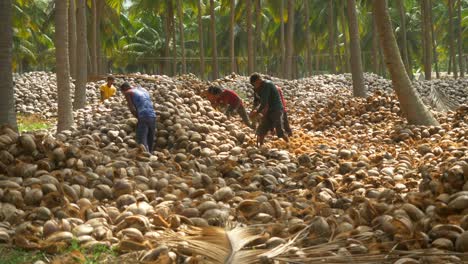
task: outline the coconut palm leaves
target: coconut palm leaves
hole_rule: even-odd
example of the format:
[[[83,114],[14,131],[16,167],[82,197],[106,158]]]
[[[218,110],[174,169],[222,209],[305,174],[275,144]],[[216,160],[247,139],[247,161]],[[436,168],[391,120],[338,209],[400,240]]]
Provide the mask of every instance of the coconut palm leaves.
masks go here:
[[[347,9],[346,5],[333,4],[329,1],[294,1],[294,12],[288,14],[288,0],[252,0],[249,7],[246,1],[213,0],[215,26],[211,27],[211,1],[203,0],[176,1],[172,0],[157,1],[147,0],[124,1],[120,0],[99,0],[103,5],[100,26],[100,49],[106,65],[111,66],[112,71],[127,71],[137,70],[169,74],[184,73],[182,59],[186,53],[187,72],[194,72],[206,76],[215,69],[214,61],[204,56],[213,57],[214,49],[212,31],[216,33],[219,74],[226,74],[235,69],[239,73],[248,74],[248,53],[254,49],[254,70],[286,77],[285,61],[292,59],[292,66],[287,68],[294,78],[310,74],[310,69],[332,71],[346,71],[349,52],[346,29],[348,22],[343,17]],[[13,67],[15,71],[34,70],[53,70],[54,64],[53,25],[52,21],[54,6],[53,1],[41,0],[14,0],[13,4],[14,46]],[[432,1],[433,41],[440,71],[445,71],[450,61],[459,62],[460,55],[449,57],[449,25],[453,25],[452,31],[458,38],[453,48],[458,53],[467,53],[466,46],[456,44],[468,42],[467,0],[453,0],[452,17],[448,16],[449,7],[446,1]],[[419,1],[412,0],[390,1],[389,11],[395,31],[400,51],[406,51],[405,64],[409,74],[422,70],[423,55],[422,51],[421,12]],[[383,62],[374,60],[380,58],[371,12],[372,8],[369,0],[356,1],[356,9],[359,20],[358,24],[364,71],[370,71],[373,64],[377,72],[382,73]],[[285,49],[288,23],[290,14],[294,16],[292,48]],[[255,36],[253,48],[248,48],[248,27]],[[151,54],[151,60],[141,61],[143,53]],[[88,2],[87,13],[88,21],[91,21],[91,9]],[[247,10],[254,14],[249,24],[247,20]],[[144,26],[145,33],[135,34]],[[149,33],[149,28],[155,30],[157,34]],[[284,27],[281,31],[281,20],[284,20]],[[137,45],[129,45],[133,39]],[[236,49],[231,51],[231,42]],[[336,60],[333,68],[332,56]],[[293,53],[286,56],[286,50]],[[234,16],[231,21],[231,8]],[[180,5],[182,14],[177,10]],[[134,51],[140,54],[136,58]],[[199,14],[199,19],[192,19]],[[209,60],[205,67],[205,59]]]

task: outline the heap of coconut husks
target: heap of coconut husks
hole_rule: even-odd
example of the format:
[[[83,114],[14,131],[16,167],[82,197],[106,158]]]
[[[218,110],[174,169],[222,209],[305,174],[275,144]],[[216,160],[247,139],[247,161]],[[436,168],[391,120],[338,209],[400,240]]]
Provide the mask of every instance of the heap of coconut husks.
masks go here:
[[[119,77],[118,82],[125,80],[145,88],[150,92],[158,115],[155,153],[146,153],[135,142],[136,119],[132,118],[120,94],[103,104],[94,103],[74,113],[77,126],[57,134],[46,131],[18,134],[5,126],[0,132],[0,242],[14,247],[43,251],[59,262],[70,262],[74,259],[67,250],[72,243],[87,251],[104,246],[116,252],[118,256],[105,256],[101,262],[183,263],[466,263],[468,259],[468,112],[466,87],[467,79],[421,82],[418,89],[431,86],[434,91],[420,92],[440,123],[440,127],[409,126],[402,117],[398,102],[388,81],[366,73],[369,95],[366,99],[351,98],[351,80],[349,75],[323,75],[292,81],[272,78],[282,89],[286,97],[294,133],[289,144],[269,136],[265,147],[255,147],[254,131],[242,125],[238,117],[227,120],[224,114],[212,108],[210,102],[202,96],[208,84],[189,74],[179,77],[132,75]],[[249,106],[252,93],[245,76],[230,75],[210,83],[237,90]],[[15,81],[19,90],[33,87],[34,72]],[[33,111],[21,95],[17,92],[18,111]],[[97,92],[98,83],[88,83],[89,94]],[[53,80],[43,79],[50,87],[40,89],[53,93]],[[54,100],[54,96],[40,95],[35,100]],[[432,105],[435,90],[443,99]],[[47,113],[55,113],[51,107]],[[44,114],[41,109],[34,113]]]

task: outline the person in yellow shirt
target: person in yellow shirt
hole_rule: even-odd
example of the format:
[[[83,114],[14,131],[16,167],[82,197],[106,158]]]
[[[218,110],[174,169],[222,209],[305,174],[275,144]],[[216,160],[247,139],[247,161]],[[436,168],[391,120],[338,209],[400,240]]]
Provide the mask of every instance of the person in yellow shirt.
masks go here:
[[[107,79],[107,83],[104,84],[100,86],[101,102],[108,99],[114,95],[116,94],[116,89],[113,85],[114,81],[114,77],[112,76],[108,76]]]

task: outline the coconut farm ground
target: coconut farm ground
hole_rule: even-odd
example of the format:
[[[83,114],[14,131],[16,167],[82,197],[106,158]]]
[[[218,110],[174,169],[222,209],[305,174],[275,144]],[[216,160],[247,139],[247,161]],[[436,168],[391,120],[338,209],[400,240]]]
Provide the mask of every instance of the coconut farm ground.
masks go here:
[[[271,134],[263,147],[255,147],[254,131],[242,124],[239,117],[227,119],[223,113],[213,108],[203,93],[210,83],[238,91],[250,111],[252,92],[246,76],[230,75],[209,83],[191,75],[173,77],[135,74],[118,76],[116,82],[129,81],[150,91],[158,115],[156,149],[153,154],[145,153],[135,142],[135,122],[120,94],[100,105],[97,88],[105,81],[88,82],[88,107],[74,112],[75,125],[70,131],[54,132],[57,108],[56,82],[54,73],[32,72],[15,76],[16,107],[22,121],[32,117],[35,122],[45,121],[44,126],[36,125],[18,134],[7,128],[0,129],[0,263],[399,263],[468,263],[468,79],[447,79],[413,82],[414,86],[440,123],[437,127],[411,126],[404,120],[390,81],[372,74],[365,74],[368,98],[352,98],[351,75],[321,75],[295,80],[270,79],[283,89],[294,134],[288,145]]]

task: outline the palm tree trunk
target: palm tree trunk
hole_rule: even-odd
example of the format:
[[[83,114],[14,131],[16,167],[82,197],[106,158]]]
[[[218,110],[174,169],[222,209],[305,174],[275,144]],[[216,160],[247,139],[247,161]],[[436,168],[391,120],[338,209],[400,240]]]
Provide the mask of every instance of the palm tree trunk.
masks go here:
[[[386,65],[391,77],[393,86],[399,100],[401,109],[409,124],[420,125],[438,125],[437,121],[424,105],[413,87],[404,67],[393,31],[390,18],[387,7],[387,1],[383,0],[373,0],[374,16],[377,26],[384,55]]]
[[[102,18],[105,6],[105,0],[98,0],[97,4],[96,29],[96,70],[99,75],[104,74],[103,60],[102,43],[101,38],[102,40],[101,28],[102,22]]]
[[[309,25],[310,18],[309,1],[304,1],[305,17],[305,26],[304,30],[306,35],[306,57],[306,76],[310,76],[312,73],[311,50],[310,52],[311,39]]]
[[[260,69],[263,71],[264,68],[262,66],[264,65],[257,66],[259,56],[261,59],[262,55],[262,43],[261,38],[262,40],[261,15],[261,1],[259,0],[255,0],[255,14],[256,18],[255,29],[255,42],[254,57],[253,55],[254,61],[254,69],[258,70]],[[262,61],[264,60],[259,60]]]
[[[281,71],[279,75],[280,76],[285,77],[286,59],[285,39],[284,17],[284,0],[280,0],[280,39],[281,59]]]
[[[344,48],[344,66],[342,70],[344,72],[349,72],[350,70],[349,56],[347,39],[346,34],[346,19],[344,13],[345,8],[344,4],[343,4],[340,9],[341,14],[340,15],[342,28]]]
[[[182,11],[183,7],[183,2],[180,0],[178,0],[178,5],[177,5],[179,21],[179,30],[181,46],[182,58],[182,73],[185,74],[186,72],[186,66],[185,49],[184,32],[183,15]]]
[[[431,28],[432,46],[433,58],[435,66],[436,78],[440,79],[440,74],[438,64],[438,63],[437,44],[435,35],[433,19],[432,10],[432,0],[429,0],[429,18],[431,21]]]
[[[58,103],[58,115],[57,132],[70,129],[73,123],[72,105],[70,95],[70,81],[68,55],[68,1],[59,0],[55,0],[55,37],[56,71]]]
[[[12,73],[13,31],[12,21],[13,19],[13,5],[12,0],[6,0],[4,1],[0,1],[0,16],[3,20],[0,24],[0,47],[0,94],[2,95],[0,98],[0,126],[5,124],[9,125],[13,129],[17,131],[16,111],[15,106],[14,90]]]
[[[457,67],[455,49],[456,49],[455,44],[454,32],[453,27],[453,0],[449,0],[448,2],[449,16],[449,20],[448,24],[449,28],[449,45],[450,59],[452,67],[454,78],[458,78]]]
[[[330,56],[329,60],[330,64],[330,72],[333,74],[337,73],[336,72],[335,53],[335,28],[334,11],[333,0],[329,0],[329,8],[328,6],[329,11],[328,18],[329,18],[328,23],[329,43],[329,52]]]
[[[168,3],[168,12],[170,16],[171,23],[170,24],[170,33],[172,37],[172,74],[173,76],[177,75],[177,50],[176,33],[174,11],[173,1],[169,0]]]
[[[205,68],[204,48],[204,34],[202,21],[201,16],[202,18],[202,12],[201,1],[204,1],[202,0],[198,0],[197,3],[198,12],[197,15],[199,31],[199,35],[200,59],[200,75],[202,79],[204,78]],[[235,1],[233,0],[232,0],[233,2]]]
[[[462,26],[461,4],[461,0],[458,0],[457,17],[458,17],[457,22],[458,20],[457,30],[458,28],[458,41],[457,39],[458,47],[458,52],[459,56],[458,57],[459,61],[460,77],[464,78],[464,73],[463,54],[463,49]]]
[[[91,45],[90,49],[91,53],[91,67],[90,71],[92,76],[95,76],[97,73],[97,21],[97,1],[99,0],[92,0],[91,3],[91,15],[92,19],[91,28]]]
[[[212,54],[213,72],[213,79],[218,79],[218,70],[217,51],[216,31],[215,23],[214,0],[210,0],[210,17],[211,19],[210,24],[211,28],[212,48]]]
[[[375,19],[373,19],[372,22],[372,28],[373,26],[372,33],[372,51],[371,49],[372,56],[372,60],[373,72],[376,74],[380,73],[379,72],[379,51],[378,36],[377,27],[375,21]]]
[[[231,72],[236,72],[235,49],[235,38],[234,34],[235,14],[235,0],[230,0],[230,56],[231,68]]]
[[[348,8],[348,23],[350,40],[351,52],[351,68],[353,83],[353,95],[356,97],[366,97],[366,89],[364,85],[364,79],[363,75],[361,54],[360,41],[358,24],[356,8],[356,4],[355,0],[347,0]]]
[[[85,107],[86,103],[86,93],[87,71],[87,60],[88,56],[87,51],[87,41],[81,41],[77,43],[77,52],[76,56],[77,60],[77,72],[73,106],[75,110]],[[86,0],[77,0],[77,38],[81,40],[86,39],[87,34],[86,11]]]
[[[72,77],[72,78],[76,79],[76,49],[77,43],[76,22],[76,5],[75,0],[70,0],[69,10],[69,43],[70,43],[69,47],[69,51],[70,73]]]
[[[254,40],[252,28],[252,0],[246,0],[246,4],[247,20],[246,24],[247,30],[247,50],[248,68],[247,70],[249,74],[253,73],[254,71],[254,44],[253,42]]]
[[[404,5],[403,0],[397,0],[397,3],[399,12],[401,28],[402,40],[401,46],[403,61],[407,72],[411,79],[412,73],[412,72],[409,66],[408,57],[407,32],[406,34],[406,14]]]
[[[292,72],[293,68],[294,42],[294,29],[295,1],[293,0],[288,0],[288,7],[287,5],[288,11],[287,36],[286,49],[286,78],[291,79],[293,78]]]
[[[171,21],[169,12],[166,12],[165,16],[164,25],[165,40],[164,45],[164,58],[163,67],[164,73],[170,76],[171,69],[169,57],[170,57],[170,41],[171,37],[170,30],[170,25]],[[169,2],[169,1],[170,0],[167,0],[167,6]]]
[[[431,52],[432,54],[431,42],[432,44],[431,35],[431,22],[429,18],[429,5],[428,0],[422,0],[421,3],[422,24],[423,42],[423,47],[424,61],[423,66],[424,64],[425,78],[427,80],[431,80],[432,72],[432,59]]]

